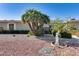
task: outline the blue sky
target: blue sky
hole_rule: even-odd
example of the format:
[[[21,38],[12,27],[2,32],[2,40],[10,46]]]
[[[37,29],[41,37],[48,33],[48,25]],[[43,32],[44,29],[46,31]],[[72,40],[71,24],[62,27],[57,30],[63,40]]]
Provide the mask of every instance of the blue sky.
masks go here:
[[[3,20],[5,19],[10,20],[20,20],[23,13],[26,13],[24,12],[28,9],[32,9],[33,8],[38,10],[42,12],[43,13],[47,14],[50,18],[50,19],[54,19],[60,17],[58,18],[66,19],[71,18],[69,17],[79,19],[79,4],[77,3],[0,3],[0,19]]]

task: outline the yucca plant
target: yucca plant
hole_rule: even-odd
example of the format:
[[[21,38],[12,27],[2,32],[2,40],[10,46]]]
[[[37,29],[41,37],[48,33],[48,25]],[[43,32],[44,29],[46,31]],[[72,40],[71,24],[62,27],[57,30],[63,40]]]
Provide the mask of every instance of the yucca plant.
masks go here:
[[[26,11],[22,16],[22,21],[23,23],[27,23],[29,26],[31,30],[29,31],[34,35],[42,35],[44,31],[43,30],[43,25],[46,24],[50,22],[49,16],[48,16],[45,14],[44,14],[37,10],[33,9],[30,9]]]

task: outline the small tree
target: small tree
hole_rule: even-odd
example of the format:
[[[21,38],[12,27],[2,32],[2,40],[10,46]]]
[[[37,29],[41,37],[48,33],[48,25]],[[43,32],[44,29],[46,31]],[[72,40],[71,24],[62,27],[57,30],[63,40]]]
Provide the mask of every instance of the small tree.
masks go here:
[[[34,35],[43,35],[44,34],[43,31],[44,33],[43,29],[43,25],[49,23],[50,21],[49,16],[48,16],[45,14],[41,13],[41,12],[34,9],[30,9],[26,11],[27,12],[23,14],[22,17],[22,21],[23,23],[27,23],[29,26],[31,30],[29,31]]]
[[[54,19],[52,30],[53,33],[54,31],[54,35],[56,39],[55,42],[56,45],[59,45],[59,36],[60,38],[62,31],[64,34],[67,33],[69,34],[72,29],[73,31],[74,27],[75,26],[73,26],[67,22],[62,22],[58,17],[55,21]],[[69,37],[69,36],[68,35],[68,37]]]
[[[54,36],[56,37],[55,44],[58,45],[59,45],[59,40],[60,32],[62,32],[64,28],[64,23],[63,25],[62,21],[58,18],[54,21],[53,28],[52,32],[55,32],[56,35]]]

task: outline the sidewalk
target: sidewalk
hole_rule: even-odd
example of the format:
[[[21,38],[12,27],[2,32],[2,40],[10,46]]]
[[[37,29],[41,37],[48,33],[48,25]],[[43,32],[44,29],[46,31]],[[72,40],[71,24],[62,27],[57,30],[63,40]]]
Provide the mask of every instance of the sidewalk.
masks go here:
[[[75,36],[77,35],[72,35],[72,38],[79,39],[79,37]]]

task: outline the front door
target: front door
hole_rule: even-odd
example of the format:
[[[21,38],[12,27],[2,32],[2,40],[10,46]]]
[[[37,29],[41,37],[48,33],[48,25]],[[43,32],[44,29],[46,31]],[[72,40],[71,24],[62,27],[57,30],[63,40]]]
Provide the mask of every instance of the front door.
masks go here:
[[[14,24],[9,24],[9,30],[14,30]]]

